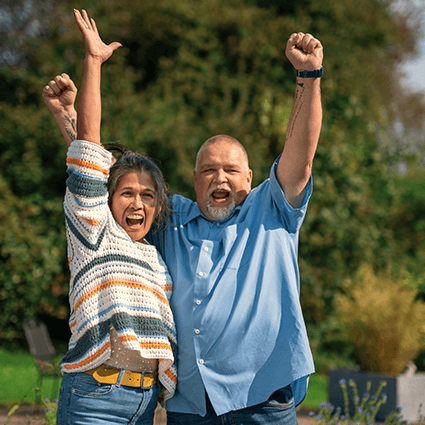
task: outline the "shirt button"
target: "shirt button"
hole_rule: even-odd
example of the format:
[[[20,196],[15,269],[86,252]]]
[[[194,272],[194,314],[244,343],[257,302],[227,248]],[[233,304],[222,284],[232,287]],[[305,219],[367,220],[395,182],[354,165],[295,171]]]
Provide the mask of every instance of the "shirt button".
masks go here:
[[[200,274],[198,275],[203,276],[203,272],[202,271],[198,273]]]
[[[209,248],[208,247],[204,247],[204,251],[207,252],[209,251]]]
[[[200,333],[200,330],[199,329],[195,329],[195,333],[198,334]]]
[[[196,303],[198,305],[200,305],[201,304],[201,300],[197,300]]]
[[[204,360],[202,359],[200,359],[199,362],[200,364],[204,364]]]

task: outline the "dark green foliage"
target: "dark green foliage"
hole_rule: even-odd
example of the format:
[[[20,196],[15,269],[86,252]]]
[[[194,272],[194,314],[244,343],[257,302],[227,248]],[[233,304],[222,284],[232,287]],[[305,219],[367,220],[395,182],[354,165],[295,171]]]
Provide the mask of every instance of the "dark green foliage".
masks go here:
[[[404,259],[407,269],[411,271],[413,277],[420,280],[419,287],[420,293],[419,297],[425,302],[425,281],[422,267],[420,265],[425,264],[425,173],[422,167],[416,166],[412,164],[408,173],[395,179],[395,183],[396,187],[400,193],[400,202],[401,206],[396,216],[392,217],[396,240],[398,241],[403,252],[407,254]]]
[[[335,294],[344,290],[343,283],[362,263],[368,262],[379,268],[404,266],[417,267],[418,252],[423,246],[401,243],[420,228],[406,226],[400,231],[404,208],[379,149],[377,134],[391,123],[398,104],[413,109],[424,101],[416,97],[416,104],[403,101],[396,65],[415,49],[414,32],[405,19],[391,12],[389,1],[372,0],[331,2],[323,0],[297,2],[262,0],[92,0],[68,4],[64,1],[56,2],[49,16],[51,24],[35,38],[29,37],[19,45],[28,61],[0,69],[0,120],[3,124],[0,139],[0,297],[1,307],[0,338],[14,337],[20,330],[18,314],[66,316],[67,272],[63,218],[61,211],[66,175],[64,161],[66,149],[60,133],[40,97],[44,85],[57,74],[67,72],[79,87],[81,81],[84,50],[81,36],[73,20],[72,7],[86,8],[95,19],[100,33],[106,42],[120,41],[123,45],[104,66],[102,78],[103,113],[102,142],[122,142],[133,149],[146,152],[160,164],[172,189],[193,198],[192,170],[197,149],[211,135],[226,133],[238,138],[247,148],[256,184],[267,178],[271,163],[283,149],[295,88],[295,72],[284,54],[287,39],[293,31],[312,32],[325,45],[325,76],[322,83],[324,114],[323,128],[314,168],[314,193],[301,235],[300,264],[302,283],[302,300],[307,322],[312,325],[328,319],[332,313]]]

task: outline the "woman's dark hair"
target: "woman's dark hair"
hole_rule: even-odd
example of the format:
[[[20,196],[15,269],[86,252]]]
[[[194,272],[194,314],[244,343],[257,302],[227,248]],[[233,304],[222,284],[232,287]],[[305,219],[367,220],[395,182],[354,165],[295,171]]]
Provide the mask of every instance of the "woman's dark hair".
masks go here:
[[[157,206],[160,210],[154,221],[155,225],[159,228],[164,226],[167,222],[167,218],[171,212],[171,203],[169,198],[171,193],[166,184],[163,174],[159,168],[147,155],[136,153],[122,145],[114,143],[110,143],[103,146],[112,153],[116,161],[111,168],[107,184],[107,188],[109,195],[109,202],[111,202],[114,193],[122,176],[128,172],[134,171],[148,174],[153,180],[157,194]]]

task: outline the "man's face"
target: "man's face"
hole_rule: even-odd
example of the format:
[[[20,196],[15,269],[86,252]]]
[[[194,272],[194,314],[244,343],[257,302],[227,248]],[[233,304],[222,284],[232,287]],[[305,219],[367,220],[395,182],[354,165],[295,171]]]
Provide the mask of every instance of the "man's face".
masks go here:
[[[237,205],[244,201],[251,189],[252,173],[248,166],[245,154],[241,147],[225,140],[221,140],[202,149],[199,155],[198,160],[197,169],[193,171],[197,203],[204,215],[212,221],[223,220],[229,217]]]
[[[146,173],[142,173],[134,171],[130,171],[122,176],[112,197],[110,208],[113,216],[116,221],[127,233],[133,241],[143,241],[143,239],[148,232],[158,212],[157,203],[157,195],[154,183],[152,177]]]

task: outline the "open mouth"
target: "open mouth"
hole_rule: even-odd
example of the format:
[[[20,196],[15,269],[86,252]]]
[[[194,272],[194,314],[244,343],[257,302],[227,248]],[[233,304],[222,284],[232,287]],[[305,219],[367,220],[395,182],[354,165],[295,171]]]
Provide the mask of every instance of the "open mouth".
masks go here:
[[[128,226],[133,227],[138,227],[142,225],[144,221],[144,220],[143,216],[134,214],[126,217],[126,222]]]
[[[216,189],[211,193],[211,197],[216,201],[218,202],[222,202],[226,201],[229,197],[230,195],[230,191],[222,189]]]

